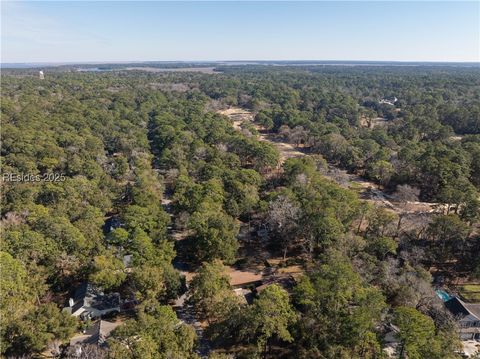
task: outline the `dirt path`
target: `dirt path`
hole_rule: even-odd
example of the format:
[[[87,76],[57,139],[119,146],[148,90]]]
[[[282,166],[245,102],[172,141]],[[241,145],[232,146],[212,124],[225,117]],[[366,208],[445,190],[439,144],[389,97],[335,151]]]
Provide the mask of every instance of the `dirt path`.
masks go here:
[[[280,153],[279,167],[289,158],[301,157],[307,155],[300,151],[294,146],[292,144],[280,141],[275,136],[275,134],[270,133],[258,124],[254,123],[254,114],[250,111],[235,107],[219,111],[220,114],[225,115],[233,121],[233,127],[237,130],[242,131],[242,124],[249,123],[254,126],[259,133],[257,137],[259,141],[271,143]]]
[[[396,202],[375,183],[364,179],[357,175],[349,173],[329,164],[329,168],[321,173],[326,177],[336,182],[341,186],[358,190],[360,197],[382,207],[389,209],[397,213],[407,214],[443,212],[444,208],[442,204],[423,202],[408,202],[401,204]],[[233,121],[233,127],[237,130],[242,131],[242,124],[251,123],[260,134],[256,137],[260,141],[267,142],[273,145],[279,151],[280,155],[279,167],[289,158],[293,158],[307,156],[307,154],[299,150],[292,144],[279,140],[276,135],[267,131],[258,124],[254,123],[254,115],[251,111],[236,107],[225,109],[217,112],[228,117]]]

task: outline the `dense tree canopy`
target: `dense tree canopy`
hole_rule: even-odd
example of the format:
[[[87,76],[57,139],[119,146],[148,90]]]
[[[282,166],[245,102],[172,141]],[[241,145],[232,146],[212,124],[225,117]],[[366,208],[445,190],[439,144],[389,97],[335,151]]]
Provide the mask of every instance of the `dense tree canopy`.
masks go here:
[[[81,282],[90,281],[108,292],[119,292],[137,305],[126,321],[114,331],[106,349],[92,351],[113,358],[196,358],[203,342],[170,305],[186,291],[186,305],[194,307],[196,319],[202,321],[212,349],[221,349],[212,358],[235,353],[238,357],[381,358],[386,326],[398,326],[399,358],[456,358],[458,344],[452,319],[440,309],[432,287],[433,278],[455,283],[455,279],[479,276],[480,170],[480,75],[478,68],[433,66],[286,66],[219,66],[216,73],[126,71],[119,65],[106,65],[105,72],[78,72],[69,66],[46,70],[46,79],[40,80],[29,70],[2,70],[2,136],[0,324],[3,356],[37,355],[54,342],[67,343],[79,322],[61,310]],[[232,289],[227,266],[246,267],[253,272],[263,265],[265,285],[253,291],[249,302]],[[278,257],[284,267],[293,262],[302,274],[282,283],[268,261]],[[250,111],[254,120],[235,124],[218,110],[236,107]],[[180,270],[187,266],[193,277],[187,288]],[[409,206],[427,200],[428,210],[414,212]],[[298,151],[286,156],[281,147]]]

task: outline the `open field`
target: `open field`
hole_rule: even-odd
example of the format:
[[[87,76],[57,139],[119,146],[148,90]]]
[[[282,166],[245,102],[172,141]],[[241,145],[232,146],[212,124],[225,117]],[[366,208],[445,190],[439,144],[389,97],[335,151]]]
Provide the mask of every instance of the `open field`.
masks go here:
[[[166,72],[198,72],[208,74],[214,74],[218,72],[214,71],[215,67],[192,67],[170,68],[147,67],[146,67],[137,66],[139,67],[126,67],[125,70],[132,71],[142,71],[155,73]]]

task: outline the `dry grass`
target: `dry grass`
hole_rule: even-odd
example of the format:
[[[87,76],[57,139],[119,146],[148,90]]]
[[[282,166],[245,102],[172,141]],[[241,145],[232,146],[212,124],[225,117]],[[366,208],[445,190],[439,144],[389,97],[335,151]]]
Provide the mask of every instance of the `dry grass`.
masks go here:
[[[159,72],[198,72],[208,74],[215,74],[214,67],[196,67],[174,68],[166,68],[146,67],[139,66],[137,67],[129,67],[125,68],[125,70],[132,71],[141,71],[158,73]]]
[[[237,270],[231,267],[228,267],[228,274],[230,277],[230,285],[234,286],[238,286],[245,285],[250,283],[257,282],[262,280],[262,275],[261,273],[257,273],[246,271]]]
[[[473,302],[480,302],[480,284],[467,284],[460,286],[458,289],[460,294],[466,301]]]

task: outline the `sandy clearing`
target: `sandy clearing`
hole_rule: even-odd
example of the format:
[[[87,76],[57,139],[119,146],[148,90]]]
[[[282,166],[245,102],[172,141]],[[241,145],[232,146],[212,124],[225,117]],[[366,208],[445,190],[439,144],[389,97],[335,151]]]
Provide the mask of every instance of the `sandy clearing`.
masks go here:
[[[279,151],[280,156],[279,167],[289,158],[292,158],[305,156],[305,154],[292,145],[292,144],[280,141],[272,133],[268,133],[262,126],[253,122],[255,115],[250,111],[234,107],[219,111],[217,112],[228,117],[233,121],[233,127],[237,130],[241,130],[241,125],[248,122],[252,124],[259,133],[257,137],[258,141],[267,142],[271,144]]]
[[[366,180],[355,174],[349,174],[345,171],[331,165],[329,165],[329,170],[323,173],[324,176],[345,187],[360,190],[360,196],[375,204],[401,214],[442,213],[445,211],[445,205],[436,203],[420,202],[409,202],[402,204],[392,201],[390,196],[383,192],[376,183]],[[279,140],[276,135],[268,132],[261,126],[253,122],[255,115],[251,111],[236,107],[232,107],[217,112],[228,117],[233,121],[233,127],[237,130],[241,130],[242,123],[249,122],[256,128],[259,134],[256,138],[260,141],[267,142],[273,145],[279,151],[280,155],[279,168],[289,158],[293,158],[307,156],[304,152],[299,151],[295,146],[289,143]],[[341,173],[345,181],[339,180],[338,173]]]
[[[258,282],[262,280],[263,276],[261,272],[256,273],[249,271],[244,271],[236,269],[230,266],[226,266],[227,270],[227,274],[229,275],[230,279],[230,286],[242,286],[253,283]],[[184,273],[187,284],[191,282],[192,280],[197,274],[196,272],[187,272],[183,271],[182,274]]]
[[[262,274],[260,273],[253,273],[253,272],[237,270],[231,267],[228,267],[228,271],[227,272],[230,278],[230,285],[233,286],[239,286],[246,285],[251,283],[260,282],[262,279]]]
[[[371,129],[377,126],[385,126],[390,122],[388,119],[380,117],[372,118],[368,118],[364,116],[360,117],[360,126],[363,127],[369,128]]]

